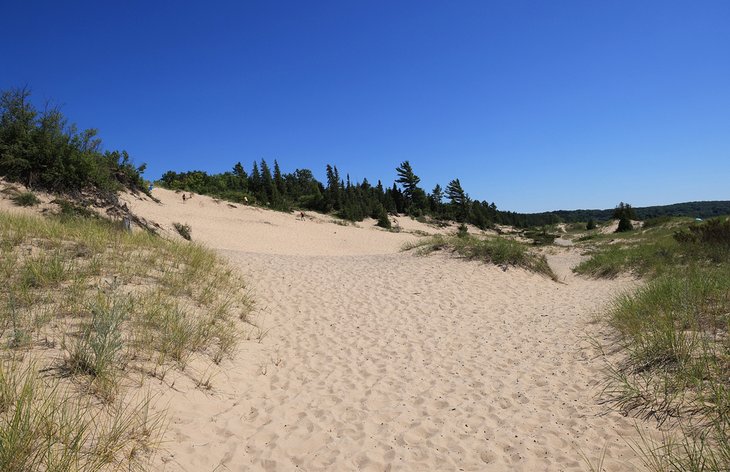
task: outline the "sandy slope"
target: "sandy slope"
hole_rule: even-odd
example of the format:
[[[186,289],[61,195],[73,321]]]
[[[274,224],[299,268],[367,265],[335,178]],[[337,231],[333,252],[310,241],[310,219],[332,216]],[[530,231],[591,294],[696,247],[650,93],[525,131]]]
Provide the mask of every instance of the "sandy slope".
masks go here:
[[[168,406],[170,424],[165,451],[156,458],[155,469],[195,471],[234,470],[585,470],[581,452],[596,462],[607,445],[607,470],[632,470],[638,463],[626,441],[637,438],[632,421],[599,405],[595,397],[603,375],[601,361],[593,358],[584,334],[596,334],[589,321],[619,290],[629,287],[630,280],[592,281],[574,278],[568,270],[579,258],[571,249],[558,249],[550,258],[565,285],[516,269],[507,270],[437,255],[423,258],[398,252],[400,245],[415,235],[335,225],[322,216],[300,222],[292,215],[242,207],[233,208],[200,195],[183,204],[180,194],[155,189],[163,205],[128,197],[132,209],[168,228],[175,220],[191,224],[194,238],[218,249],[247,276],[258,305],[257,316],[263,331],[253,330],[235,358],[194,375],[212,377],[213,390],[205,392],[181,378],[172,389],[162,388],[158,403]]]

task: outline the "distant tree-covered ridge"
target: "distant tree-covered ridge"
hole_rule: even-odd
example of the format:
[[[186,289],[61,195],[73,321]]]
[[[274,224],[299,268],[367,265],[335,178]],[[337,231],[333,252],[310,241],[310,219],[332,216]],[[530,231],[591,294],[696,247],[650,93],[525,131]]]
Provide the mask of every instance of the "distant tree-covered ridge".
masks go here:
[[[56,192],[74,192],[91,189],[112,193],[125,188],[135,191],[148,191],[141,176],[146,165],[135,167],[126,151],[105,151],[95,129],[80,131],[69,122],[57,107],[47,107],[41,112],[30,102],[30,92],[26,89],[11,89],[0,93],[0,177],[35,188]]]
[[[730,214],[730,201],[694,201],[667,205],[643,207],[632,207],[632,217],[639,220],[645,220],[665,216],[679,216],[705,219]],[[591,220],[600,221],[606,221],[614,218],[616,209],[574,210],[560,210],[542,213],[526,214],[514,214],[516,220],[536,222],[545,219],[545,223],[540,222],[526,225],[530,226],[560,222],[570,223],[575,222],[586,222]]]

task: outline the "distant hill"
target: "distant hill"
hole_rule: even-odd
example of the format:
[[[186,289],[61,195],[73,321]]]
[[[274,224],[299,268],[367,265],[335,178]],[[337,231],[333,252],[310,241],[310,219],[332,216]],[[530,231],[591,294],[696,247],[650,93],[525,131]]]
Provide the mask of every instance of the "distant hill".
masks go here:
[[[683,216],[703,219],[730,214],[730,201],[699,201],[697,202],[686,202],[660,206],[634,207],[637,217],[642,220],[662,216]],[[578,210],[561,210],[538,213],[518,213],[504,212],[512,217],[518,226],[536,226],[560,222],[583,222],[593,219],[597,221],[605,221],[611,219],[614,209],[580,209]]]

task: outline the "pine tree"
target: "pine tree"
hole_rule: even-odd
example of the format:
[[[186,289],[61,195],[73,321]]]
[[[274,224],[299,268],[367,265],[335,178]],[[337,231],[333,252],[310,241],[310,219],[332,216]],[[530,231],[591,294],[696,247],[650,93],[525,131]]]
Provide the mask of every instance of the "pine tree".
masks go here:
[[[429,201],[431,210],[434,214],[438,214],[440,211],[443,199],[443,191],[440,185],[437,183],[429,197]]]
[[[455,221],[464,222],[467,216],[467,210],[468,198],[461,185],[459,179],[455,179],[449,183],[446,189],[446,195],[450,202],[450,205],[454,214]]]
[[[277,160],[274,160],[274,173],[273,177],[275,186],[278,192],[281,196],[285,196],[287,194],[287,190],[286,185],[284,180]]]
[[[249,180],[249,184],[250,190],[254,195],[258,196],[262,189],[262,181],[257,162],[255,160],[252,165],[252,172]]]
[[[633,230],[633,226],[631,220],[636,218],[636,214],[630,204],[622,202],[614,209],[613,217],[619,219],[618,227],[616,232],[624,232]]]
[[[405,199],[404,211],[408,211],[414,202],[414,197],[418,197],[416,208],[424,209],[423,206],[425,203],[425,193],[421,192],[424,198],[422,199],[416,194],[419,189],[420,178],[414,174],[413,170],[408,160],[407,160],[399,164],[401,165],[395,169],[399,177],[395,182],[399,184],[403,187],[403,195]]]
[[[234,184],[237,190],[245,191],[248,186],[248,177],[241,163],[237,162],[233,168]]]

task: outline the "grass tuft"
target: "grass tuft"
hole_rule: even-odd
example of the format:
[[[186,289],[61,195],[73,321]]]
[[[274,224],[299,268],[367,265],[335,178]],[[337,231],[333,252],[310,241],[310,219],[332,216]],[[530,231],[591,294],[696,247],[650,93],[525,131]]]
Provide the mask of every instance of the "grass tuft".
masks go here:
[[[41,203],[40,199],[33,193],[28,191],[29,192],[22,192],[17,194],[12,197],[12,201],[19,206],[28,207],[35,206]]]
[[[532,251],[524,244],[511,239],[500,237],[481,238],[466,234],[462,235],[436,235],[406,244],[402,249],[406,251],[416,249],[420,255],[426,255],[439,250],[448,250],[470,260],[478,260],[496,265],[520,267],[549,277],[556,280],[556,276],[548,264],[545,257]]]

